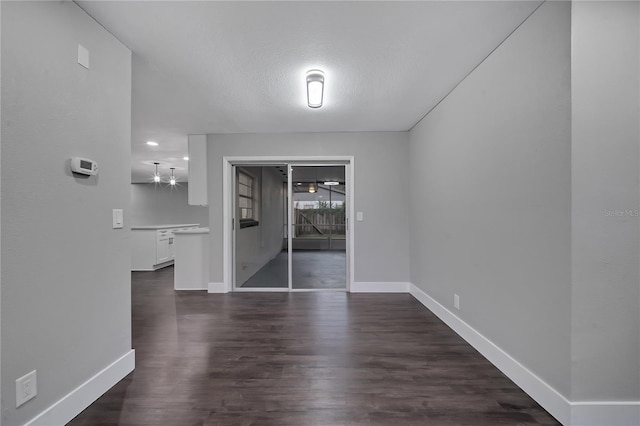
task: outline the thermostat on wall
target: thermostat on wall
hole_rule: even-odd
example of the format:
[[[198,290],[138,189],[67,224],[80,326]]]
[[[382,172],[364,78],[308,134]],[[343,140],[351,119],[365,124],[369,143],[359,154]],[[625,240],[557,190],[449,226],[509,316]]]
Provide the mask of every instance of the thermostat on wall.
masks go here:
[[[98,166],[96,162],[92,160],[87,159],[78,157],[71,157],[71,172],[87,175],[98,175]]]

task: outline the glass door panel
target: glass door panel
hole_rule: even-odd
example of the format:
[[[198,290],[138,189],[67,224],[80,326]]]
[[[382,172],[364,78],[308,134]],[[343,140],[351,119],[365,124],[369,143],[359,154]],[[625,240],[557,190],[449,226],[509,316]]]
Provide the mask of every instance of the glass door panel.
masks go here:
[[[293,165],[291,173],[291,261],[292,289],[345,289],[347,272],[346,251],[346,200],[345,165],[319,166],[303,166]]]
[[[285,291],[289,288],[288,257],[285,231],[287,227],[287,165],[236,165],[235,170],[234,257],[234,288],[239,291],[246,290],[280,289]]]

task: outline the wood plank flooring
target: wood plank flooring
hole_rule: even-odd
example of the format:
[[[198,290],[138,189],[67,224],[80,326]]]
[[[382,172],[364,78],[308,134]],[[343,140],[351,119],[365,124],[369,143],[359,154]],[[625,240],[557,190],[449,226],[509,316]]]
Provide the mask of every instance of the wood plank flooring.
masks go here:
[[[132,275],[133,346],[136,351],[136,369],[68,424],[75,426],[137,425],[172,426],[239,425],[558,425],[559,423],[429,311],[408,294],[352,294],[337,292],[208,294],[204,292],[173,291],[173,268],[165,268],[155,272],[137,272]]]

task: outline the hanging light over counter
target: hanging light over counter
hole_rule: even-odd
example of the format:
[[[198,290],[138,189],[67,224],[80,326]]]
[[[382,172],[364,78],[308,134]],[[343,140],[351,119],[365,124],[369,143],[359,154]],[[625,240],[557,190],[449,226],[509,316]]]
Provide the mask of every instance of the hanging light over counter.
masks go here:
[[[153,179],[155,183],[159,183],[161,181],[160,176],[158,171],[158,167],[160,163],[156,162],[154,162],[155,168],[155,173]]]

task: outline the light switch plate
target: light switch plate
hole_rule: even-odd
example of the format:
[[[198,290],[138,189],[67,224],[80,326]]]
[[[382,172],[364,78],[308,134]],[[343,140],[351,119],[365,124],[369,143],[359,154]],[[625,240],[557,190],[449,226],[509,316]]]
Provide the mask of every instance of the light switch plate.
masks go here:
[[[112,215],[113,219],[113,229],[116,229],[123,228],[124,223],[123,216],[123,210],[121,209],[113,209]]]
[[[363,221],[363,212],[357,212],[356,215],[356,220],[359,221]]]
[[[78,45],[78,64],[79,64],[87,69],[89,69],[89,53],[88,49],[83,46],[79,44]]]

